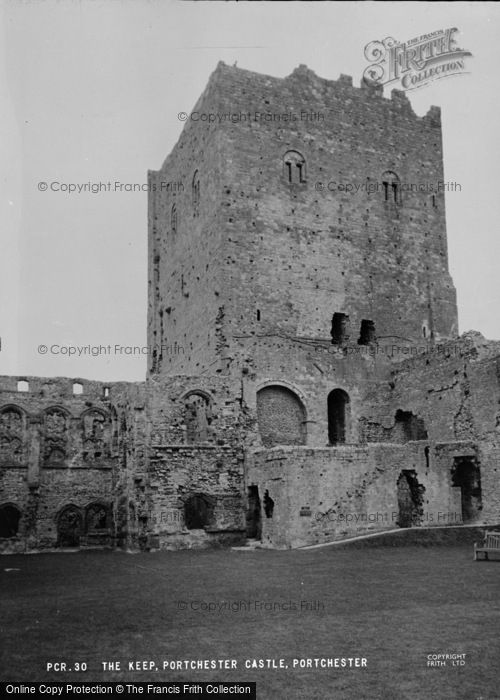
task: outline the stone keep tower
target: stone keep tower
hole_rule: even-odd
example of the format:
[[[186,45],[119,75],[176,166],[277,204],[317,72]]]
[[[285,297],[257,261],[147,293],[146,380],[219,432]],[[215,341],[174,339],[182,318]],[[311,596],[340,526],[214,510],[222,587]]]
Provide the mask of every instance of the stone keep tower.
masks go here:
[[[347,75],[336,81],[323,80],[302,65],[283,80],[219,64],[190,115],[179,141],[159,171],[149,172],[149,342],[155,349],[150,358],[149,375],[223,373],[238,372],[246,364],[263,380],[285,369],[283,363],[297,348],[378,342],[431,343],[457,337],[456,293],[448,271],[440,110],[433,106],[424,117],[417,117],[404,93],[394,90],[388,100],[377,87],[355,88]]]

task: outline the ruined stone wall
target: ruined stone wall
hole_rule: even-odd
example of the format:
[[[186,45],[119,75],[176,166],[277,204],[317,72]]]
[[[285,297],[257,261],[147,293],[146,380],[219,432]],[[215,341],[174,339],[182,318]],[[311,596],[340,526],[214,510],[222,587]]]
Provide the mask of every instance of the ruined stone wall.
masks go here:
[[[244,448],[246,434],[253,429],[255,418],[248,410],[240,392],[236,396],[227,380],[217,376],[156,378],[148,381],[150,438],[147,512],[143,513],[150,547],[170,549],[215,546],[243,541],[245,535]]]
[[[0,382],[0,523],[3,529],[0,538],[0,550],[5,551],[20,551],[58,546],[62,547],[125,544],[128,523],[120,515],[119,494],[127,488],[128,470],[136,467],[137,428],[129,417],[141,391],[140,385],[96,382],[81,379],[24,377],[1,377]],[[17,532],[8,532],[10,522]]]
[[[389,380],[391,368],[390,360],[383,355],[348,354],[326,342],[309,342],[305,339],[290,339],[283,336],[248,340],[242,377],[246,402],[251,409],[256,411],[259,392],[272,386],[282,386],[293,392],[303,407],[304,419],[303,434],[296,444],[305,444],[316,447],[323,447],[330,443],[329,431],[328,398],[331,392],[340,389],[348,395],[349,400],[346,410],[345,443],[355,444],[360,441],[359,422],[365,411],[365,396],[372,388]],[[261,437],[266,431],[266,416],[261,415],[261,431],[247,437],[250,445],[266,446]]]
[[[240,392],[236,394],[222,377],[172,377],[133,384],[92,382],[85,380],[4,377],[0,379],[0,528],[19,517],[15,533],[1,532],[0,551],[25,551],[58,547],[111,546],[135,549],[201,547],[240,542],[245,534],[245,507],[243,461],[245,438],[253,429],[255,418],[247,408]],[[17,391],[19,379],[28,390]]]
[[[477,465],[480,471],[482,498],[481,518],[485,522],[496,522],[500,517],[500,478],[499,474],[500,422],[499,402],[500,398],[499,372],[500,343],[487,341],[478,333],[467,333],[456,341],[446,343],[431,352],[419,355],[395,365],[389,381],[373,387],[366,395],[364,415],[360,420],[359,429],[360,435],[367,441],[383,441],[395,429],[397,411],[410,413],[421,422],[428,436],[428,440],[437,442],[472,441],[477,447]],[[454,467],[453,459],[445,468],[448,474]]]
[[[142,549],[201,547],[239,542],[246,533],[276,547],[299,546],[389,527],[499,521],[500,393],[500,347],[474,335],[458,340],[455,292],[448,270],[443,189],[435,191],[443,176],[440,112],[433,106],[424,117],[417,117],[405,95],[397,90],[386,100],[379,88],[354,88],[349,77],[324,81],[302,65],[283,80],[219,64],[185,125],[178,143],[159,170],[149,172],[148,275],[148,381],[136,384],[25,377],[0,377],[0,551],[53,547],[114,545]],[[419,344],[447,341],[439,350],[404,359]]]
[[[455,454],[476,455],[473,443],[431,444],[421,441],[402,445],[384,444],[317,449],[294,447],[279,447],[269,450],[257,450],[247,458],[247,488],[257,487],[260,499],[261,529],[263,545],[275,548],[290,548],[322,543],[369,533],[404,527],[461,525],[462,517],[459,490],[453,486],[448,467]]]
[[[223,248],[225,244],[220,223],[224,201],[221,177],[227,166],[227,155],[224,150],[222,134],[217,125],[200,119],[196,121],[188,120],[177,144],[158,171],[149,171],[148,231],[148,341],[152,349],[148,359],[148,373],[153,374],[199,374],[206,371],[212,374],[225,365],[221,360],[221,323],[224,303],[223,282]],[[217,94],[217,74],[213,73],[202,96],[192,110],[194,114],[207,114],[214,111],[213,93]]]
[[[338,81],[323,80],[302,66],[283,80],[222,66],[218,102],[220,113],[235,112],[251,117],[220,126],[228,153],[224,223],[226,276],[225,312],[227,335],[266,336],[274,333],[330,339],[333,313],[342,312],[348,316],[345,332],[349,342],[357,345],[363,319],[374,321],[376,336],[410,339],[453,337],[457,332],[455,292],[447,268],[446,235],[443,192],[432,197],[426,187],[443,180],[440,115],[435,107],[423,118],[416,117],[406,96],[394,90],[391,100],[370,89],[353,88],[351,80],[343,75]],[[303,157],[304,182],[289,182],[286,153],[296,151]],[[386,201],[382,184],[387,170],[397,173],[401,186],[397,202]],[[342,185],[360,187],[357,192],[342,191]],[[294,119],[275,121],[282,114],[296,115]],[[366,192],[369,183],[379,191]],[[409,191],[410,184],[421,188],[417,191]]]

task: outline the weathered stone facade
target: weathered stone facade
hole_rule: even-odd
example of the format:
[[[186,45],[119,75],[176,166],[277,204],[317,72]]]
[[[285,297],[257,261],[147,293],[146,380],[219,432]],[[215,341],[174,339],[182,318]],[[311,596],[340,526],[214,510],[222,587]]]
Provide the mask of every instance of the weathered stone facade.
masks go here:
[[[150,171],[148,339],[152,351],[145,383],[103,383],[61,378],[5,377],[0,379],[0,550],[24,551],[55,547],[114,546],[145,549],[221,546],[256,538],[265,546],[283,548],[325,542],[365,532],[395,528],[499,522],[500,345],[472,332],[458,338],[455,291],[448,271],[444,196],[435,186],[443,179],[440,111],[433,106],[423,118],[415,115],[405,94],[394,90],[389,100],[375,87],[354,88],[349,77],[327,82],[302,66],[282,80],[219,64],[188,120],[177,144],[159,171]]]

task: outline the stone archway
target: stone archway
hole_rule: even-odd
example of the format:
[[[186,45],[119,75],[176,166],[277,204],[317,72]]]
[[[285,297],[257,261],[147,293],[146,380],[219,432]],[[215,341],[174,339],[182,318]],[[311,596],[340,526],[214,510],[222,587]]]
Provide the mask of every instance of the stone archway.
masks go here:
[[[327,406],[328,414],[328,437],[330,446],[346,442],[348,415],[350,401],[347,393],[341,389],[334,389],[328,396]]]

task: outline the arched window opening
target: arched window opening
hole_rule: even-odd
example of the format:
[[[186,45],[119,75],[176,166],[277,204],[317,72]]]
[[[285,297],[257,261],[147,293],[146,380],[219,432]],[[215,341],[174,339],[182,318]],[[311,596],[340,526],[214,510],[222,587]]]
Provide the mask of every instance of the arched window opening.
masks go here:
[[[304,184],[306,181],[306,165],[304,157],[298,151],[288,151],[285,155],[283,160],[284,164],[284,173],[286,181],[291,184]]]
[[[111,422],[110,417],[100,410],[92,409],[83,413],[82,420],[82,435],[83,451],[82,456],[84,461],[97,461],[101,459],[109,457],[110,453],[111,435]]]
[[[184,420],[186,428],[186,440],[187,444],[193,444],[205,442],[210,440],[211,434],[210,425],[212,421],[212,414],[209,400],[204,394],[193,392],[188,395],[185,400],[185,407]]]
[[[328,430],[329,444],[334,445],[346,442],[348,415],[350,400],[348,394],[344,391],[340,389],[334,389],[328,396]]]
[[[23,414],[20,409],[13,406],[7,406],[0,411],[0,463],[7,465],[18,465],[23,463],[23,449],[24,429],[25,427]]]
[[[389,203],[396,204],[401,204],[401,189],[399,177],[393,171],[385,171],[382,176],[382,181],[384,196],[384,200]]]
[[[85,530],[86,534],[90,534],[103,531],[107,531],[111,526],[112,512],[109,506],[100,502],[87,505],[85,512]]]

